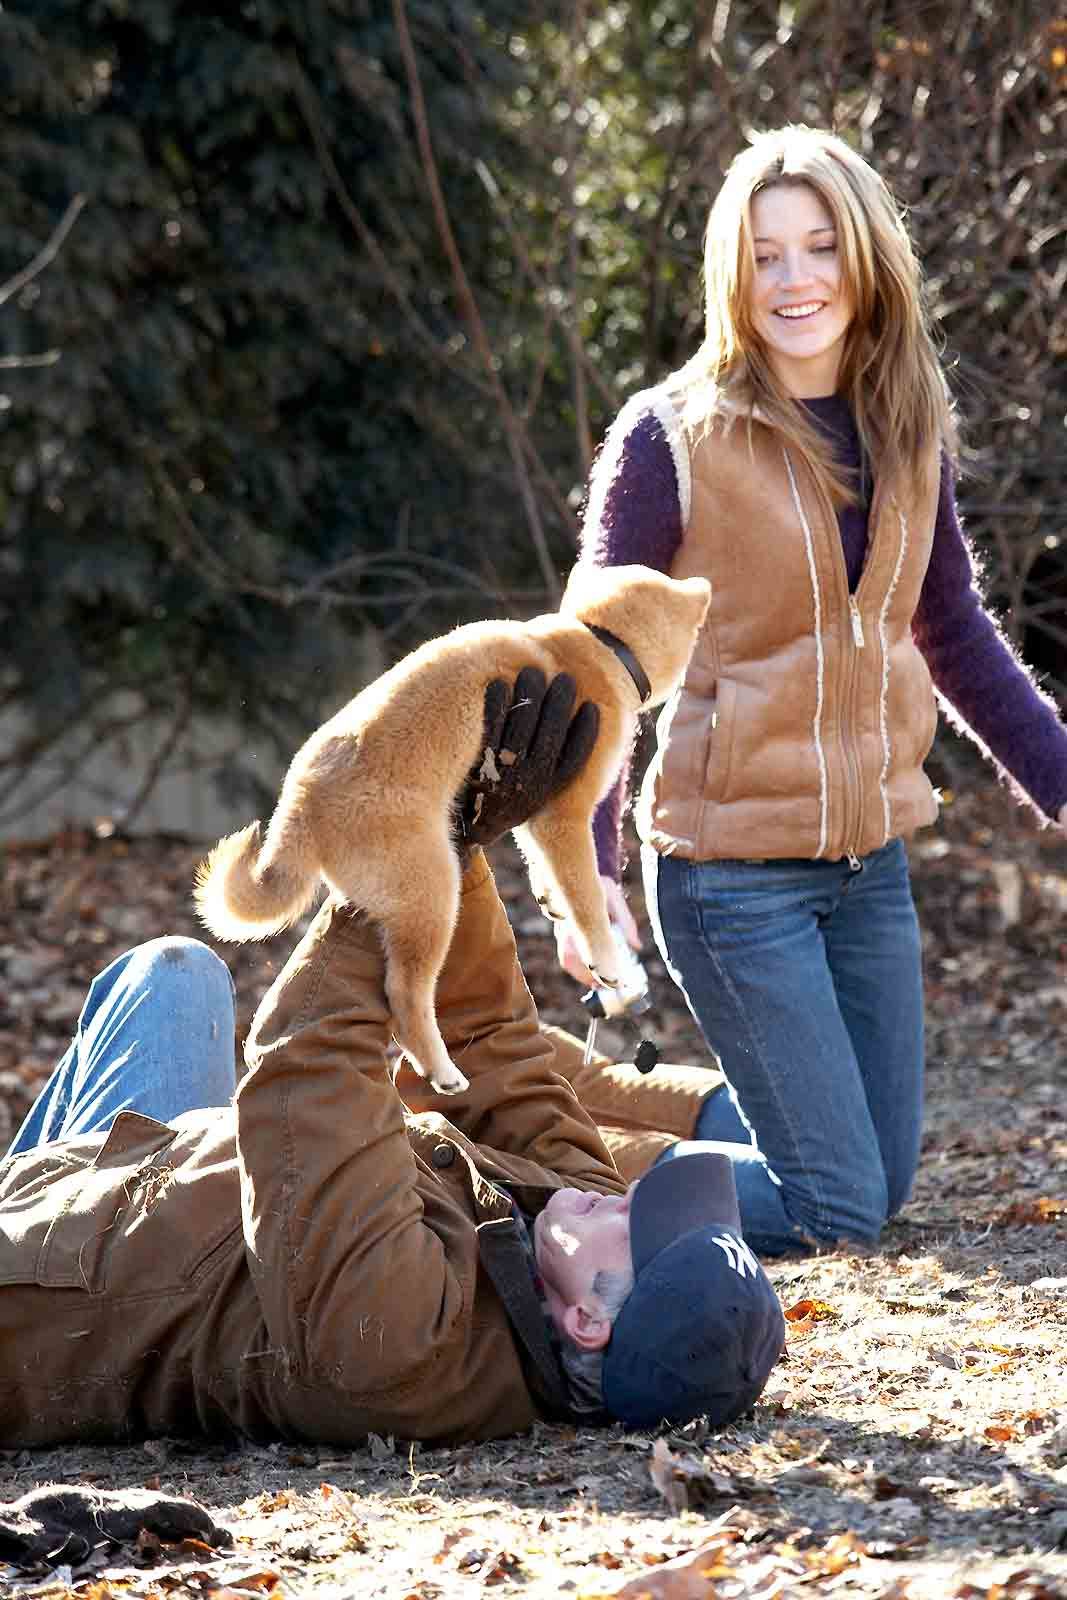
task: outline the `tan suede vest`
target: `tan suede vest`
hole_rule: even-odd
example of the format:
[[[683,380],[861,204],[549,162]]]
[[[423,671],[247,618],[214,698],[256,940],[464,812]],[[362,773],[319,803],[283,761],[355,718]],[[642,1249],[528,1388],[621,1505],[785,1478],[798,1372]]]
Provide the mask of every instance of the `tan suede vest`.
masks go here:
[[[704,575],[712,584],[711,607],[682,687],[659,715],[657,752],[648,770],[637,809],[638,834],[659,852],[694,859],[840,858],[869,852],[934,820],[939,804],[922,767],[936,729],[936,706],[928,668],[911,638],[911,625],[930,555],[937,504],[939,453],[934,447],[919,482],[875,485],[867,558],[856,592],[850,597],[836,512],[800,456],[762,423],[735,421],[694,439],[678,430],[672,442],[679,471],[684,533],[672,576]]]

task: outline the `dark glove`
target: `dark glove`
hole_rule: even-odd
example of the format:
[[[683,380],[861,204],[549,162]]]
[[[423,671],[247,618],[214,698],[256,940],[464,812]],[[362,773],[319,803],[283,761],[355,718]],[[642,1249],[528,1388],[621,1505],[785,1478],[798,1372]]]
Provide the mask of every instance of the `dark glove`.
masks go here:
[[[231,1546],[233,1537],[193,1501],[139,1488],[108,1491],[79,1486],[49,1486],[37,1488],[15,1501],[0,1506],[0,1560],[29,1571],[84,1562],[99,1547],[135,1542],[142,1529],[171,1544],[190,1536],[214,1547]]]
[[[455,838],[462,858],[475,845],[488,846],[536,813],[578,773],[593,748],[599,728],[599,709],[593,702],[584,702],[575,713],[576,685],[570,674],[558,673],[549,684],[539,667],[522,668],[512,688],[501,679],[487,685],[484,704],[484,737],[482,751],[456,801]]]

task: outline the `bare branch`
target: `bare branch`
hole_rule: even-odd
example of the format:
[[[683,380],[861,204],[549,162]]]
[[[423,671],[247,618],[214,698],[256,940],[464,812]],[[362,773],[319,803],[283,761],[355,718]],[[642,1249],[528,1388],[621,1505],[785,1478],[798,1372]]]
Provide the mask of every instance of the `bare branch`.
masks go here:
[[[192,685],[187,679],[181,686],[180,699],[170,727],[148,765],[138,789],[124,810],[121,820],[124,829],[129,829],[136,820],[151,796],[175,749],[190,723],[195,709]]]
[[[437,171],[417,63],[409,29],[404,0],[393,0],[393,14],[411,98],[411,106],[424,172],[439,236],[451,269],[460,308],[498,404],[523,505],[546,588],[558,597],[560,589],[524,458],[524,448],[531,448],[526,432],[516,415],[497,371],[492,349],[455,241]]]
[[[566,318],[550,296],[544,274],[538,270],[521,235],[515,227],[496,178],[484,161],[479,157],[474,164],[475,171],[486,190],[498,219],[503,227],[519,261],[534,287],[539,291],[540,301],[549,320],[557,325],[571,347],[573,359],[581,364],[584,373],[605,403],[613,407],[617,402],[618,396],[612,385],[589,356],[577,334],[573,319]]]
[[[40,368],[53,365],[60,359],[61,355],[60,351],[54,349],[49,351],[27,356],[8,356],[0,357],[0,370],[5,370],[29,368]]]
[[[45,245],[41,249],[26,266],[0,286],[0,305],[19,292],[48,266],[57,254],[76,219],[86,202],[86,197],[79,193],[73,197]]]
[[[449,358],[415,308],[377,239],[352,197],[341,176],[329,146],[317,97],[300,63],[293,55],[289,61],[296,98],[312,140],[318,161],[343,213],[380,275],[384,285],[399,305],[420,347],[438,365],[456,369],[456,363]],[[473,372],[463,372],[464,376],[484,392],[485,386]]]

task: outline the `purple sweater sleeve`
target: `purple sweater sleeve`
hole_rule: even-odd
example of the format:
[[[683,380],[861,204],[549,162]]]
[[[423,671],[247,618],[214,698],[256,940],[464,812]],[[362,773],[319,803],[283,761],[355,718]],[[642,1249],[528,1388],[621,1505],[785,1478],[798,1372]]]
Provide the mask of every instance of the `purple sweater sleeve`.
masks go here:
[[[678,476],[664,427],[651,408],[624,412],[610,431],[593,467],[581,535],[579,561],[604,566],[639,563],[668,573],[683,536]],[[596,810],[593,827],[600,873],[618,879],[621,872],[621,828],[631,764],[628,757],[616,781]]]
[[[1067,799],[1067,733],[1053,700],[1038,687],[984,607],[972,556],[958,516],[953,471],[946,459],[943,463],[937,519],[930,562],[913,624],[914,637],[929,666],[939,697],[952,723],[974,741],[1016,791],[1054,821]]]

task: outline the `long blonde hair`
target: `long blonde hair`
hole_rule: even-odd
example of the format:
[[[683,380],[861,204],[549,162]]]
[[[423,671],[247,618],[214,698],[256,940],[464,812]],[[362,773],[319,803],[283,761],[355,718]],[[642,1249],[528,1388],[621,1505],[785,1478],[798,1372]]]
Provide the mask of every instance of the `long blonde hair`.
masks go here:
[[[877,473],[915,472],[928,458],[932,440],[955,452],[956,432],[951,403],[935,346],[924,298],[921,270],[900,211],[885,183],[867,162],[837,135],[802,125],[791,125],[759,135],[733,159],[709,214],[704,249],[706,324],[704,341],[692,359],[667,381],[682,396],[685,421],[697,430],[708,428],[718,415],[755,412],[780,431],[787,443],[802,451],[837,506],[855,499],[855,489],[835,467],[830,449],[776,377],[752,322],[749,297],[754,267],[751,203],[758,190],[780,184],[806,184],[828,208],[836,230],[843,279],[855,310],[844,344],[838,387],[851,406],[865,453]]]

